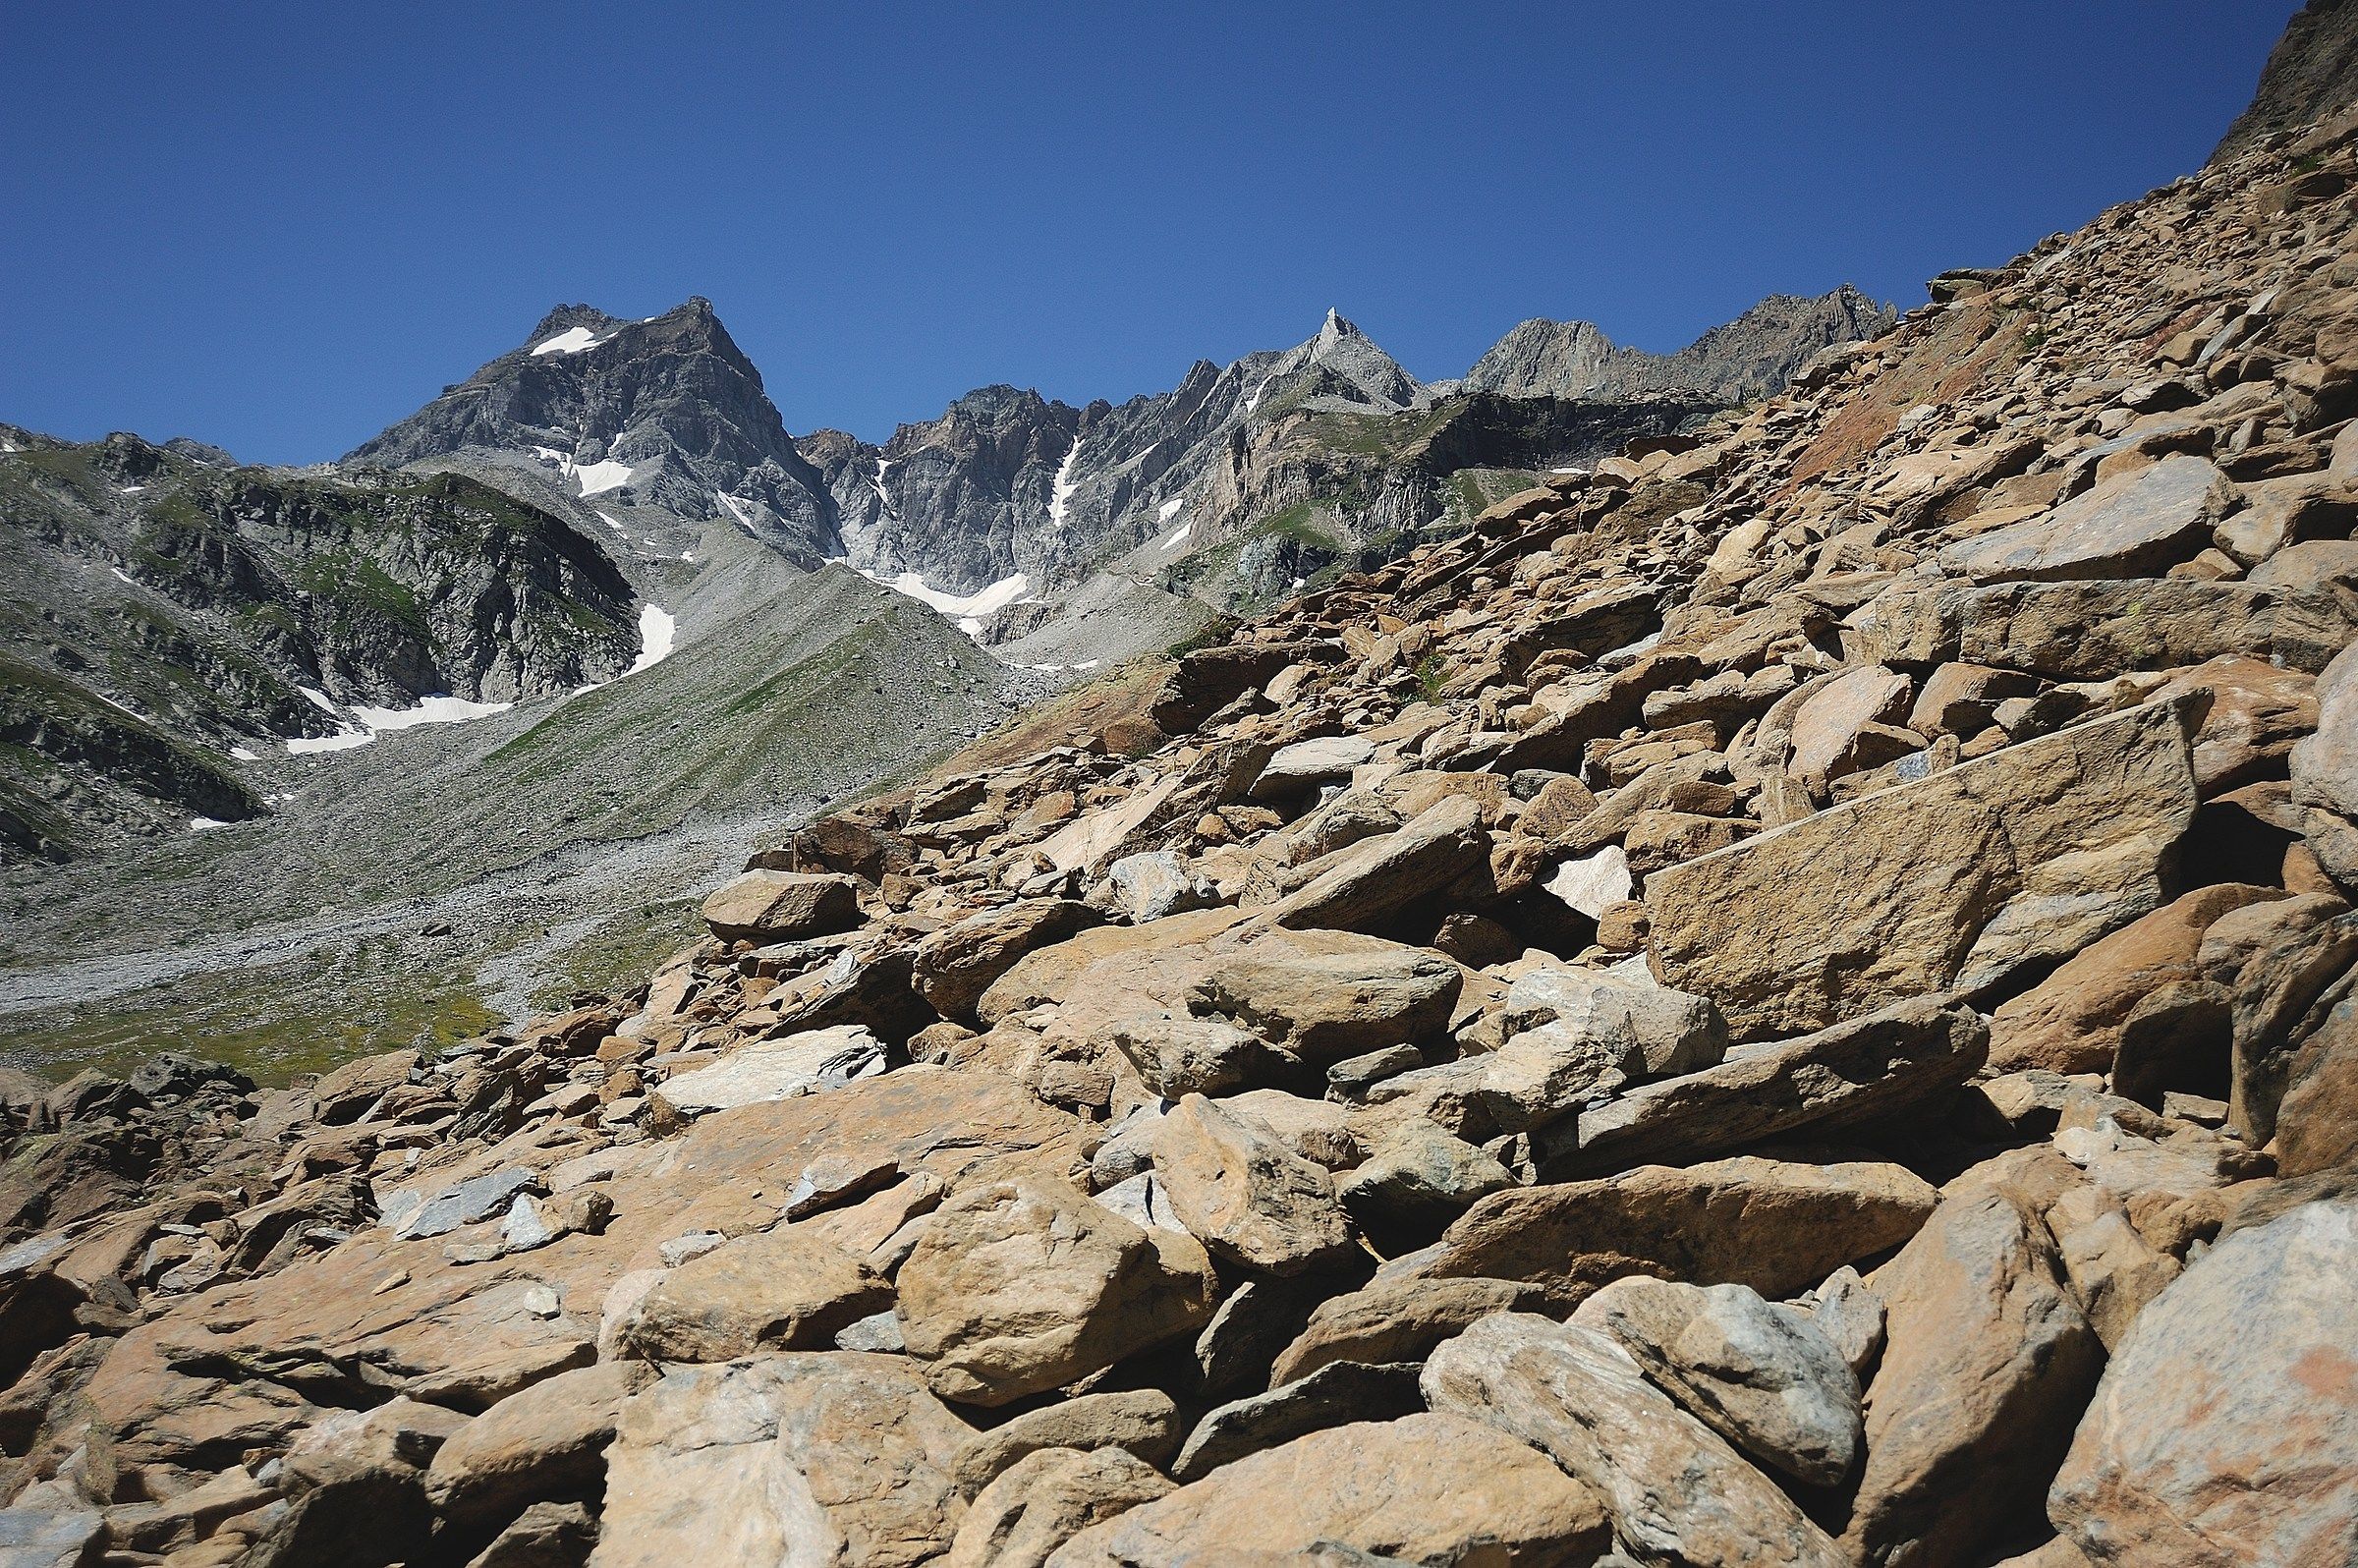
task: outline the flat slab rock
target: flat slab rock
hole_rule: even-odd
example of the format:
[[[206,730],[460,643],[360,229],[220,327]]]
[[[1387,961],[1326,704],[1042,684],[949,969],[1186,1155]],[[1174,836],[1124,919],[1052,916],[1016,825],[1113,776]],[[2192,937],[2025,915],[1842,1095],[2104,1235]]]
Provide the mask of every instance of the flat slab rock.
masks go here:
[[[2161,702],[2062,731],[1918,781],[1882,791],[1659,871],[1648,881],[1655,954],[1666,982],[1716,1001],[1739,1039],[1805,1033],[1908,997],[1987,986],[2029,963],[2067,955],[2161,905],[2164,860],[2193,820],[2197,798],[2184,713],[2177,702]]]

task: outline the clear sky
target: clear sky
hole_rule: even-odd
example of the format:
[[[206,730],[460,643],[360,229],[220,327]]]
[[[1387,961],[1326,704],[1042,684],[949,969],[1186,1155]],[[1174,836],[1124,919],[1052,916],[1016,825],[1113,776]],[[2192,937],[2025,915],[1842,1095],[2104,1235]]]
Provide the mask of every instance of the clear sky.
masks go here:
[[[810,4],[98,4],[16,5],[0,54],[0,419],[80,439],[119,428],[214,440],[252,462],[334,457],[521,341],[547,308],[576,300],[641,317],[703,293],[756,364],[794,432],[831,424],[876,439],[980,383],[1025,383],[1076,404],[1171,386],[1191,363],[1299,342],[1334,305],[1424,378],[1453,375],[1521,317],[1588,317],[1620,341],[1669,351],[1769,292],[1820,293],[1845,280],[1910,307],[1935,271],[1997,261],[2200,164],[2245,100],[2294,0],[1655,0],[1651,3]]]

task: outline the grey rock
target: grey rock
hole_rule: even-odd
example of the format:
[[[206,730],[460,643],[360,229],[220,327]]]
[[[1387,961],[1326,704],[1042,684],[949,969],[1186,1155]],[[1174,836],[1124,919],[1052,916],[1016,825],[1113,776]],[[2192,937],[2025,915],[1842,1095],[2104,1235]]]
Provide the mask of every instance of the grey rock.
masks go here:
[[[1635,1276],[1608,1284],[1580,1305],[1572,1319],[1610,1331],[1649,1373],[1689,1411],[1746,1452],[1804,1484],[1831,1487],[1846,1478],[1864,1448],[1859,1381],[1831,1343],[1806,1320],[1786,1315],[1745,1286],[1728,1284],[1706,1287]]]

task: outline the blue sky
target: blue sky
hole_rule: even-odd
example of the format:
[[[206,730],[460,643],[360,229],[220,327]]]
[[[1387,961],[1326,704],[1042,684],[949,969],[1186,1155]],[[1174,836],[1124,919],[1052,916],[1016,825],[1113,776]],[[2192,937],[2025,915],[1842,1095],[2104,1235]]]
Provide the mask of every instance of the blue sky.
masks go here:
[[[217,440],[251,462],[331,458],[518,343],[551,305],[582,300],[630,317],[709,296],[797,433],[830,423],[875,439],[979,383],[1024,383],[1078,404],[1170,386],[1193,361],[1292,344],[1336,306],[1422,377],[1452,375],[1523,316],[1589,317],[1619,341],[1668,351],[1769,292],[1819,293],[1846,280],[1908,307],[1941,268],[1993,262],[2199,165],[2245,99],[2295,0],[1989,0],[1967,9],[1903,0],[1699,0],[1662,4],[685,5],[20,6],[0,67],[0,419],[82,439],[118,428]]]

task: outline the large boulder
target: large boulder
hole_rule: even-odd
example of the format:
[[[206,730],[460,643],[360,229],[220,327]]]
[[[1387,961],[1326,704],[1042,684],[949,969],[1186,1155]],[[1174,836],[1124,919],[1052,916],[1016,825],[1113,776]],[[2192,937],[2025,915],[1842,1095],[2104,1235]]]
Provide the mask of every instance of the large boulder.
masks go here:
[[[1168,1113],[1154,1133],[1154,1160],[1175,1217],[1216,1255],[1249,1268],[1281,1275],[1295,1274],[1336,1261],[1353,1251],[1352,1231],[1327,1170],[1290,1150],[1274,1137],[1199,1094],[1189,1094]]]
[[[1486,1318],[1436,1350],[1424,1372],[1423,1386],[1432,1409],[1484,1422],[1539,1448],[1606,1499],[1616,1537],[1647,1559],[1710,1568],[1791,1565],[1795,1568],[1841,1568],[1845,1559],[1794,1502],[1715,1434],[1649,1382],[1637,1363],[1612,1336],[1595,1327],[1511,1312]]]
[[[2346,817],[2358,818],[2358,643],[2338,653],[2320,675],[2316,689],[2318,708],[2315,735],[2296,743],[2291,750],[2291,775],[2296,799],[2331,810]]]
[[[619,1343],[625,1354],[659,1363],[723,1362],[766,1350],[822,1350],[830,1347],[840,1329],[892,1306],[892,1287],[858,1258],[801,1227],[791,1226],[733,1239],[670,1271],[636,1302],[619,1330]]]
[[[1581,1304],[1572,1320],[1610,1332],[1657,1384],[1738,1448],[1806,1485],[1832,1486],[1846,1479],[1863,1448],[1861,1395],[1857,1378],[1834,1345],[1803,1315],[1782,1310],[1741,1284],[1701,1287],[1638,1275],[1612,1282]]]
[[[2160,702],[2070,729],[1851,802],[1656,873],[1648,883],[1655,957],[1666,981],[1715,1000],[1741,1038],[1818,1029],[1906,997],[1986,986],[2030,964],[2066,955],[2160,905],[2169,854],[2192,820],[2197,803],[2183,709]]]
[[[1738,1055],[1716,1066],[1630,1091],[1533,1140],[1548,1173],[1598,1173],[1638,1164],[1692,1160],[1803,1130],[1816,1134],[1890,1116],[1960,1085],[1984,1063],[1988,1030],[1974,1010],[1936,998],[1917,998],[1817,1033]]]
[[[2237,504],[2237,489],[2209,460],[2178,454],[2108,479],[2046,514],[1998,528],[1943,548],[1938,558],[1944,570],[1982,582],[2155,577],[2210,544],[2212,528]]]
[[[1484,1424],[1450,1415],[1420,1413],[1393,1422],[1353,1424],[1319,1431],[1238,1461],[1160,1498],[1076,1536],[1048,1559],[1052,1568],[1180,1568],[1184,1563],[1314,1561],[1314,1547],[1339,1547],[1386,1561],[1537,1565],[1588,1562],[1609,1544],[1603,1513],[1594,1492],[1529,1447]]]
[[[2349,1281],[2358,1275],[2358,1202],[2345,1197],[2301,1203],[2224,1235],[2137,1317],[2085,1413],[2046,1504],[2053,1525],[2099,1568],[2159,1563],[2198,1565],[2358,1562],[2358,1318],[2349,1308]]]
[[[1265,918],[1285,926],[1379,931],[1422,900],[1488,867],[1489,849],[1479,804],[1469,796],[1453,795],[1431,807],[1395,831],[1365,839],[1339,852],[1308,882],[1267,909]]]
[[[2142,1001],[2166,985],[2199,978],[2196,958],[2204,932],[2223,914],[2246,905],[2283,897],[2280,890],[2256,885],[2229,883],[2197,888],[2095,942],[2068,959],[2041,983],[2000,1005],[1991,1018],[1991,1066],[2006,1072],[2037,1068],[2066,1074],[2110,1071],[2128,1022]]]
[[[918,992],[945,1018],[973,1022],[978,1004],[992,982],[1033,950],[1057,943],[1097,923],[1103,918],[1085,904],[1064,898],[1023,901],[974,914],[926,936],[915,949],[912,980]]]
[[[1202,1247],[1184,1234],[1142,1228],[1062,1183],[1020,1179],[979,1185],[953,1196],[924,1221],[913,1250],[896,1276],[898,1316],[907,1348],[938,1394],[962,1403],[995,1406],[1056,1387],[1205,1324],[1216,1303],[1216,1284]]]
[[[939,1560],[938,1568],[1039,1568],[1057,1548],[1086,1528],[1120,1516],[1174,1490],[1172,1483],[1144,1461],[1117,1447],[1084,1451],[1059,1447],[1037,1450],[1019,1460],[976,1495],[948,1554]]]
[[[783,1099],[833,1089],[883,1073],[886,1067],[885,1046],[863,1025],[848,1024],[749,1042],[709,1065],[679,1073],[656,1088],[654,1093],[675,1109],[692,1115]]]
[[[700,913],[714,934],[725,941],[780,942],[840,933],[861,924],[856,880],[845,875],[758,869],[744,873],[707,897]]]
[[[1863,1561],[1937,1567],[1979,1563],[1985,1550],[2037,1528],[2042,1498],[2101,1369],[2104,1349],[2064,1284],[2059,1259],[2044,1224],[1993,1183],[1969,1183],[1952,1192],[1918,1235],[1873,1280],[1886,1307],[1886,1347],[1873,1385],[1866,1427],[1867,1458],[1844,1541]]]
[[[1647,1166],[1604,1179],[1496,1192],[1475,1204],[1431,1250],[1399,1260],[1378,1278],[1492,1278],[1540,1283],[1569,1306],[1616,1277],[1647,1274],[1704,1284],[1741,1282],[1769,1297],[1784,1298],[1814,1284],[1843,1264],[1900,1245],[1914,1235],[1938,1202],[1933,1187],[1899,1165],[1870,1162],[1810,1163],[1740,1156],[1687,1167]]]
[[[594,1499],[602,1489],[605,1476],[604,1452],[613,1439],[622,1403],[655,1378],[655,1371],[643,1363],[605,1363],[557,1374],[500,1402],[463,1427],[433,1453],[425,1487],[437,1512],[465,1533],[506,1523],[532,1503]]]
[[[935,1399],[906,1361],[895,1356],[840,1353],[791,1354],[674,1371],[623,1405],[610,1450],[601,1534],[591,1568],[678,1568],[689,1563],[857,1563],[911,1568],[949,1549],[965,1507],[950,1480],[950,1465],[972,1431]]]

